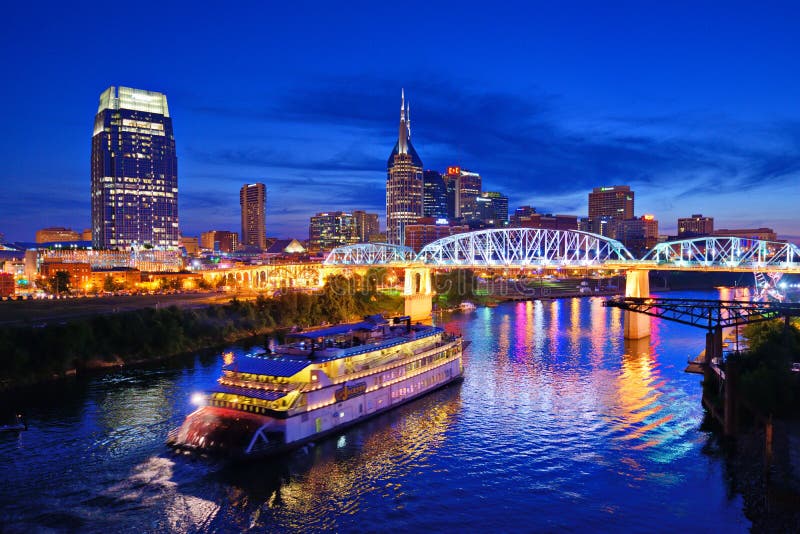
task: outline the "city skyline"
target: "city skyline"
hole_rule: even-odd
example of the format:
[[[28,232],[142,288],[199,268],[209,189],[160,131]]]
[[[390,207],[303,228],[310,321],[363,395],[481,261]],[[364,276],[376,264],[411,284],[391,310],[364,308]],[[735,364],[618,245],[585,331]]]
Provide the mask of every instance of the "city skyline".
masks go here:
[[[371,6],[354,13],[334,13],[321,5],[299,33],[292,8],[279,8],[269,17],[257,7],[249,15],[219,13],[223,51],[210,50],[191,30],[167,60],[157,44],[109,51],[95,49],[89,29],[104,15],[81,6],[73,24],[59,25],[61,7],[42,13],[16,11],[3,49],[21,53],[3,55],[3,65],[17,80],[2,88],[4,100],[16,102],[6,113],[15,130],[3,136],[1,177],[9,192],[0,203],[0,229],[8,240],[31,241],[36,230],[45,226],[89,227],[89,138],[97,94],[110,84],[144,88],[168,94],[177,137],[182,235],[196,235],[211,228],[238,228],[238,186],[255,178],[274,191],[266,217],[271,236],[302,237],[310,215],[319,211],[360,209],[383,214],[386,150],[396,137],[396,94],[402,86],[413,96],[415,145],[427,167],[441,171],[455,164],[482,174],[485,189],[507,193],[511,209],[530,204],[541,212],[586,214],[586,192],[597,186],[627,184],[637,191],[637,213],[655,213],[663,233],[676,234],[676,220],[698,212],[714,217],[718,228],[772,226],[781,237],[800,238],[796,216],[800,112],[795,96],[800,85],[792,60],[798,48],[789,23],[796,15],[794,6],[742,9],[734,13],[708,5],[666,13],[576,4],[582,7],[566,15],[541,6],[518,6],[514,16],[528,15],[530,29],[500,33],[513,14],[458,13],[430,8],[402,44],[379,37],[385,29],[362,25],[363,20],[390,20],[387,7]],[[461,50],[435,31],[446,21],[466,31],[481,29],[483,39]],[[163,17],[208,23],[210,15],[168,7]],[[256,24],[266,26],[264,41],[251,52],[242,52],[254,43],[244,30]],[[276,60],[269,75],[245,67],[261,54]],[[75,77],[67,72],[89,61],[104,65]],[[402,48],[408,63],[400,66],[384,60]],[[40,121],[41,102],[58,101],[47,113],[52,120]],[[364,54],[358,69],[347,67],[347,57]],[[46,38],[31,29],[35,23],[52,29]],[[300,35],[312,36],[310,44],[293,47],[284,43],[300,43]],[[330,48],[317,56],[313,46],[330,42]],[[58,100],[51,96],[53,77],[59,80]],[[593,25],[593,18],[602,15],[607,24]],[[364,41],[374,43],[374,50],[364,51]],[[224,54],[242,59],[225,63]],[[132,61],[140,56],[154,61]]]

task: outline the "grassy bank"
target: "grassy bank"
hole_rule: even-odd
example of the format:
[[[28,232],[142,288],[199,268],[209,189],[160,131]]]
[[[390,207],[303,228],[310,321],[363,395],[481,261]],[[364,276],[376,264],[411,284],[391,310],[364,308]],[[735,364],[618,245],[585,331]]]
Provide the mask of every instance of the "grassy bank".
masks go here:
[[[332,277],[320,292],[312,294],[290,292],[274,298],[259,297],[252,301],[238,301],[196,309],[182,309],[175,306],[157,309],[150,308],[83,318],[56,325],[0,327],[0,389],[29,384],[85,369],[142,362],[173,356],[293,326],[307,327],[325,322],[337,323],[352,320],[366,314],[386,312],[396,313],[402,310],[402,298],[371,291],[357,291],[351,281],[342,277]]]

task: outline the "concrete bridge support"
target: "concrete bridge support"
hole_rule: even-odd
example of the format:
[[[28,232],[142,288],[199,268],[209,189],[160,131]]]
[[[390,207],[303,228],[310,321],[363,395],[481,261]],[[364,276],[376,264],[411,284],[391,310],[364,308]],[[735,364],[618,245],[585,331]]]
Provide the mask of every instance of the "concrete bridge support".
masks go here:
[[[644,314],[628,311],[624,311],[624,338],[632,340],[645,338],[650,336],[650,317]],[[642,298],[646,298],[650,296],[649,287],[649,271],[645,270],[631,270],[626,272],[626,297]]]
[[[411,317],[412,320],[424,320],[430,318],[432,311],[432,293],[431,270],[426,267],[405,268],[405,284],[404,286],[405,314]]]

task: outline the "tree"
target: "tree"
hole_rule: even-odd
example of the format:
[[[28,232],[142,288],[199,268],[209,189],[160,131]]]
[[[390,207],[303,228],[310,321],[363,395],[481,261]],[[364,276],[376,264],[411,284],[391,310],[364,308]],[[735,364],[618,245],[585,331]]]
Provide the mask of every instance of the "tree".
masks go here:
[[[57,271],[54,275],[49,278],[47,284],[49,292],[53,294],[58,294],[69,293],[71,288],[71,278],[69,273],[65,271]]]

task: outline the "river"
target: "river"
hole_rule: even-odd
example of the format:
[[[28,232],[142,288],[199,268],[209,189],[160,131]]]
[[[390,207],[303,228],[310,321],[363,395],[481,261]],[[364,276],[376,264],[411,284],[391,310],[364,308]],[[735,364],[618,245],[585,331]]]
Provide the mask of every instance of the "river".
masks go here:
[[[31,429],[18,435],[0,434],[0,530],[12,532],[52,531],[116,532],[317,531],[526,531],[747,531],[751,523],[743,516],[741,496],[732,493],[729,473],[714,436],[703,425],[700,376],[683,373],[688,357],[697,355],[704,346],[703,330],[653,319],[650,343],[629,343],[622,340],[622,311],[603,307],[600,297],[512,303],[437,319],[450,330],[459,331],[472,342],[465,353],[465,380],[284,458],[235,467],[174,453],[164,446],[165,435],[191,411],[190,396],[217,380],[223,362],[218,352],[42,386],[0,398],[6,408],[25,411]],[[718,298],[718,291],[668,293],[670,297]],[[251,349],[236,344],[229,349],[240,355]]]

